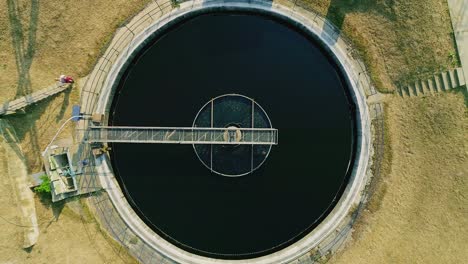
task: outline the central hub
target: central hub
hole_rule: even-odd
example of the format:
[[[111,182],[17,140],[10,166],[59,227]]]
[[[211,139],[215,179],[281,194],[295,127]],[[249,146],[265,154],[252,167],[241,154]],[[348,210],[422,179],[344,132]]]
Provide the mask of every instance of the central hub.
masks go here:
[[[227,94],[212,99],[203,106],[197,114],[193,123],[193,127],[210,128],[226,128],[222,135],[225,142],[238,142],[242,141],[244,134],[242,129],[255,128],[272,128],[270,120],[263,108],[251,98],[242,95],[232,94]],[[237,177],[246,175],[258,169],[265,161],[269,154],[272,147],[271,145],[256,145],[234,144],[219,145],[213,144],[195,144],[193,147],[197,156],[203,165],[213,172],[223,176],[232,177]]]
[[[230,142],[240,142],[242,138],[242,133],[240,129],[238,127],[234,126],[228,126],[223,135],[224,140]]]

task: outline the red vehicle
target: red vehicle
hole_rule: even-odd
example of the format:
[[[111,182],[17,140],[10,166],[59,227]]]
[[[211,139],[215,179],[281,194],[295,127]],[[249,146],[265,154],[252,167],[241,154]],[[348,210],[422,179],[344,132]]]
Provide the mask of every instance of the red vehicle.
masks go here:
[[[61,75],[59,79],[58,80],[62,83],[74,83],[74,81],[73,77],[64,75]]]

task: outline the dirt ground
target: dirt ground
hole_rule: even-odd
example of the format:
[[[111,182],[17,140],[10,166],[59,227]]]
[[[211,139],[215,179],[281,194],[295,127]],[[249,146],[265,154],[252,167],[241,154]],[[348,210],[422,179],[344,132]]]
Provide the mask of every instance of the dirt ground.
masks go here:
[[[466,263],[468,259],[468,250],[466,244],[468,240],[468,118],[467,106],[468,97],[460,90],[431,97],[404,99],[396,96],[388,104],[386,113],[389,136],[391,163],[386,165],[387,169],[367,211],[363,215],[353,236],[353,241],[340,253],[333,257],[331,263]]]
[[[18,148],[12,137],[5,137],[4,121],[0,119],[2,127],[0,138],[0,191],[0,202],[2,206],[0,218],[0,263],[82,263],[86,261],[93,263],[131,263],[135,261],[130,257],[101,232],[93,217],[87,212],[86,207],[77,200],[67,202],[67,207],[62,203],[52,204],[50,197],[44,197],[34,196],[28,187],[25,161],[22,155],[22,150]],[[36,244],[37,231],[40,230],[39,239]],[[30,248],[31,242],[36,243],[34,247]]]
[[[23,232],[23,248],[28,248],[34,245],[37,241],[39,233],[35,207],[34,194],[29,188],[29,179],[27,171],[27,165],[23,153],[18,144],[18,140],[12,127],[4,120],[0,119],[0,146],[2,154],[3,163],[5,166],[4,170],[5,176],[3,180],[8,184],[9,191],[12,191],[14,200],[20,212],[18,222],[21,223]]]
[[[144,7],[147,1],[68,1],[9,0],[0,2],[0,103],[44,88],[54,83],[54,79],[63,73],[79,78],[87,74],[96,60],[102,47],[120,23]],[[36,196],[36,208],[40,232],[38,244],[30,250],[23,250],[23,232],[20,221],[21,211],[15,199],[13,186],[8,180],[7,167],[5,155],[0,148],[0,217],[0,263],[135,263],[134,259],[128,256],[100,231],[94,220],[89,216],[74,213],[68,206],[60,205],[52,206],[50,201],[41,202]],[[35,172],[41,169],[40,153],[47,145],[63,121],[71,115],[71,106],[79,102],[79,93],[76,86],[71,90],[27,108],[25,113],[6,118],[15,129],[30,172]],[[71,136],[71,130],[69,126],[58,138]]]
[[[369,208],[359,222],[352,241],[345,250],[332,258],[331,263],[463,263],[468,257],[465,245],[468,240],[468,208],[467,114],[467,96],[459,91],[431,97],[404,99],[392,95],[388,101],[385,116],[388,140],[383,175]],[[110,1],[0,0],[0,102],[48,87],[59,74],[68,74],[77,78],[86,76],[118,25],[141,9],[149,0],[116,0]],[[319,0],[297,0],[301,4],[313,8],[335,23],[354,43],[368,66],[375,85],[380,91],[391,92],[400,84],[428,77],[437,71],[458,66],[456,57],[446,0]],[[39,241],[30,251],[22,250],[22,228],[17,226],[20,212],[15,202],[11,184],[7,182],[4,153],[0,150],[0,229],[0,263],[134,263],[133,259],[126,255],[101,232],[91,216],[73,201],[70,206],[51,204],[36,197],[36,208],[40,229]],[[46,146],[62,122],[71,115],[71,106],[79,102],[79,93],[76,85],[72,90],[28,108],[25,114],[5,118],[15,127],[30,173],[41,169],[39,154]],[[70,137],[72,130],[70,126],[63,132],[62,137]]]
[[[67,74],[78,78],[87,75],[98,57],[102,48],[120,24],[143,8],[149,0],[120,1],[64,1],[50,0],[46,1],[32,0],[9,0],[0,2],[0,103],[44,88],[54,83],[54,79],[61,74]],[[72,105],[79,103],[79,93],[76,86],[72,90],[40,103],[27,109],[27,115],[17,115],[8,119],[16,129],[31,170],[36,171],[42,166],[37,154],[44,149],[57,130],[63,120],[70,116]],[[72,130],[68,127],[64,132],[63,136],[69,136]]]

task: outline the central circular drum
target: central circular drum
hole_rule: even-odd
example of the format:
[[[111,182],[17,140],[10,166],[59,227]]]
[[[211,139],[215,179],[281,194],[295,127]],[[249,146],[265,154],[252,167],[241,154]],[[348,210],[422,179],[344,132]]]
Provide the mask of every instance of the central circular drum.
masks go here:
[[[244,259],[267,255],[291,245],[311,232],[328,214],[339,200],[348,182],[353,166],[356,140],[354,103],[348,88],[348,83],[334,57],[308,32],[289,24],[286,19],[245,11],[211,11],[187,14],[157,32],[145,41],[122,73],[111,106],[109,125],[117,126],[221,128],[223,140],[240,144],[185,144],[142,144],[114,143],[110,155],[114,172],[127,199],[141,219],[160,236],[177,247],[198,255],[224,259]],[[246,129],[277,129],[279,137],[278,145],[240,145],[247,135]]]
[[[245,96],[234,94],[227,94],[212,99],[201,108],[194,120],[193,127],[210,128],[226,128],[223,134],[224,141],[240,142],[242,140],[248,140],[254,133],[243,133],[242,128],[261,129],[272,128],[271,122],[268,116],[261,106],[251,98]],[[261,145],[231,144],[227,145],[213,144],[193,144],[196,155],[200,160],[209,170],[222,176],[235,177],[243,176],[252,173],[264,163],[273,145]]]

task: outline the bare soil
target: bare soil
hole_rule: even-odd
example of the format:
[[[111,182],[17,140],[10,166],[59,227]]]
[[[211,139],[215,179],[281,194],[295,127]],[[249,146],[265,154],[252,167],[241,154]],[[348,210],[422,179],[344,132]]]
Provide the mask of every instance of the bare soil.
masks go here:
[[[39,233],[35,207],[34,196],[29,187],[29,179],[27,171],[27,166],[22,151],[17,143],[18,141],[13,128],[6,122],[0,119],[0,150],[3,154],[4,164],[6,165],[5,180],[10,182],[9,183],[10,190],[14,192],[14,202],[21,213],[20,222],[23,228],[23,248],[28,248],[36,243]]]
[[[378,189],[368,209],[364,214],[353,236],[353,242],[339,254],[332,259],[331,263],[465,263],[468,258],[466,243],[468,236],[468,116],[466,105],[468,98],[466,92],[460,90],[431,97],[404,99],[395,96],[388,104],[387,112],[387,123],[391,148],[389,153],[392,157]]]
[[[68,1],[9,0],[0,2],[0,103],[44,88],[52,84],[60,74],[72,75],[77,79],[87,74],[97,59],[101,49],[116,29],[124,20],[138,12],[148,1]],[[65,204],[52,205],[50,201],[35,198],[36,209],[40,232],[38,243],[29,250],[23,250],[23,231],[20,208],[15,199],[14,185],[9,182],[6,154],[0,149],[0,201],[1,205],[0,234],[0,263],[135,263],[134,259],[116,245],[113,240],[109,239],[90,216],[74,214]],[[72,105],[79,103],[79,93],[76,84],[73,89],[41,102],[26,109],[26,113],[5,118],[13,125],[20,140],[20,144],[28,166],[29,173],[39,171],[42,166],[39,154],[46,146],[64,120],[71,116]],[[72,129],[68,126],[58,138],[66,138],[71,136]]]
[[[54,79],[61,74],[71,75],[76,79],[86,76],[98,58],[99,54],[118,26],[145,6],[150,0],[119,1],[65,1],[49,0],[45,1],[31,0],[9,0],[0,2],[0,103],[45,88],[54,83]],[[71,107],[79,102],[79,92],[76,84],[73,89],[26,109],[27,114],[9,117],[10,122],[16,129],[31,170],[35,171],[40,169],[41,163],[38,155],[46,146],[64,120],[71,116]],[[65,137],[70,136],[72,129],[66,129],[63,134]]]
[[[84,210],[85,206],[78,204],[78,214],[74,213],[69,207],[65,207],[65,202],[52,204],[50,197],[34,195],[28,187],[26,172],[26,165],[20,149],[15,148],[16,144],[0,135],[0,193],[0,202],[2,206],[0,218],[0,263],[81,263],[86,260],[90,263],[131,263],[136,262],[124,251],[120,250],[99,228],[94,219]],[[38,229],[40,232],[39,240],[36,242]],[[30,247],[32,240],[35,246]],[[67,203],[77,203],[75,200]],[[73,208],[77,208],[76,204]]]

